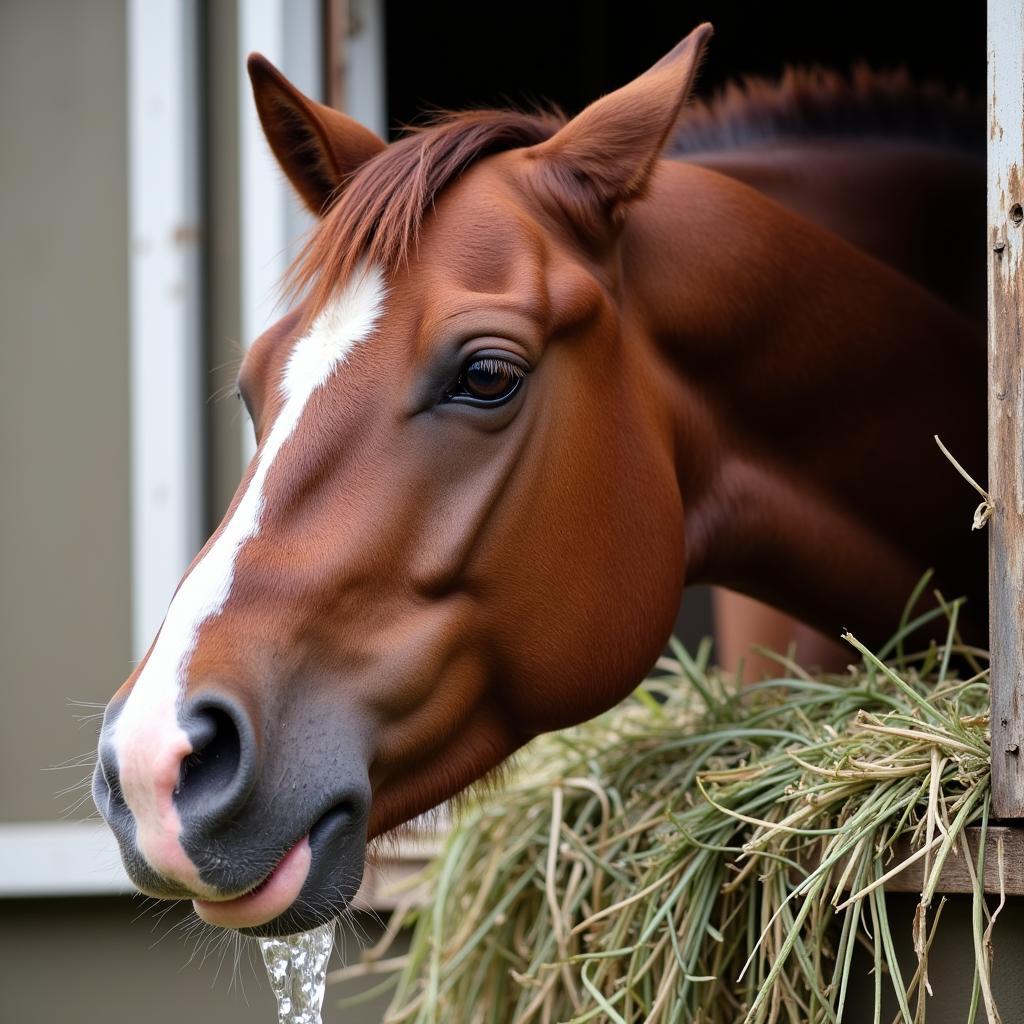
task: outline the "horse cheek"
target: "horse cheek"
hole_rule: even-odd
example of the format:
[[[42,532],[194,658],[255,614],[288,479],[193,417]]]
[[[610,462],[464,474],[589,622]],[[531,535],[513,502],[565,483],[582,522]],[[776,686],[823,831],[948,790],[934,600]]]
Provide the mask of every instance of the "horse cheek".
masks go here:
[[[684,578],[683,512],[675,477],[668,465],[629,460],[610,479],[616,481],[612,493],[590,494],[574,525],[563,521],[555,528],[572,536],[538,575],[520,581],[510,588],[529,597],[512,611],[518,639],[513,677],[508,680],[508,700],[526,732],[541,732],[576,724],[603,712],[629,694],[643,679],[663,651],[676,619]]]

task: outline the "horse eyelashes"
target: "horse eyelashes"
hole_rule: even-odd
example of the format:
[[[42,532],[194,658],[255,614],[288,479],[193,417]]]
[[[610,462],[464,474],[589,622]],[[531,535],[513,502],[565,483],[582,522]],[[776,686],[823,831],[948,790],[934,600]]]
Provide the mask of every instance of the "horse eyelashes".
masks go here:
[[[527,371],[513,361],[491,356],[484,356],[470,360],[463,368],[458,379],[447,394],[447,400],[482,407],[491,407],[503,405],[519,390]]]
[[[506,373],[518,378],[525,378],[526,372],[523,368],[512,362],[492,357],[486,357],[475,361],[471,365],[475,367],[479,367],[486,372],[495,374]]]

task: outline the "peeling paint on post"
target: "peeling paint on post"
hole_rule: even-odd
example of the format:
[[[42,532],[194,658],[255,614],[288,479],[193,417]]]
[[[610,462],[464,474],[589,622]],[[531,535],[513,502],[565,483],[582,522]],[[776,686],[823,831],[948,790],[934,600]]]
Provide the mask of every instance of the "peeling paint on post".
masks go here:
[[[990,524],[990,642],[992,658],[992,713],[993,809],[998,818],[1024,819],[1024,501],[1024,239],[1024,7],[1019,0],[990,0],[988,11],[988,101],[989,105],[988,264],[988,411],[989,487],[995,508]]]

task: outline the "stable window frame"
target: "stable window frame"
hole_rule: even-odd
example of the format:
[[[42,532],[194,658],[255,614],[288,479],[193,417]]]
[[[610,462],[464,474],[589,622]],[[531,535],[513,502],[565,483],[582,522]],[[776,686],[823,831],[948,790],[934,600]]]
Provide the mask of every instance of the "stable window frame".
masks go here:
[[[994,816],[1007,822],[1024,820],[1024,206],[1024,10],[1017,0],[990,0],[988,7],[988,201],[987,205],[988,275],[988,464],[991,705],[992,795]]]
[[[139,654],[155,631],[174,586],[201,542],[203,436],[200,431],[201,261],[199,70],[187,51],[198,42],[195,0],[129,0],[129,111],[133,397],[133,638]],[[988,0],[988,198],[987,221],[988,316],[988,425],[989,561],[993,814],[1004,826],[989,829],[985,887],[998,893],[996,845],[1002,843],[1007,864],[1024,864],[1024,11],[1017,0]],[[111,833],[94,821],[0,825],[0,897],[130,892]],[[249,341],[257,335],[287,250],[301,227],[286,187],[254,129],[255,115],[240,103],[239,144],[242,168],[256,166],[246,156],[259,152],[259,171],[242,188],[243,325]],[[385,130],[384,0],[311,0],[321,17],[322,95],[383,135]],[[283,30],[286,0],[239,0],[239,65],[250,48],[263,47],[297,79],[304,78]],[[425,858],[424,849],[401,850],[386,871],[404,874]],[[167,156],[165,171],[174,177],[165,190],[156,188],[145,167],[162,152]],[[946,892],[970,892],[969,879],[951,863],[939,887]],[[887,883],[889,891],[920,891],[920,874],[912,867]],[[257,236],[255,224],[268,212],[263,198],[274,207],[273,230]],[[1024,894],[1024,872],[1011,872],[1004,891]],[[972,828],[967,839],[976,850],[981,832]],[[152,104],[168,103],[155,118]],[[367,896],[381,886],[374,877]]]
[[[207,398],[205,256],[209,224],[204,216],[204,165],[212,155],[205,148],[203,107],[209,86],[202,68],[203,10],[197,0],[125,0],[128,173],[131,421],[131,633],[133,658],[141,658],[158,630],[176,586],[205,539],[206,459],[213,436],[203,410]],[[251,50],[262,51],[313,98],[349,97],[348,110],[382,134],[385,130],[384,0],[235,0],[237,117],[234,145],[238,158],[239,233],[238,262],[241,335],[249,345],[276,316],[278,281],[312,220],[297,201],[267,147],[252,103],[244,61]],[[114,836],[104,823],[90,821],[0,821],[0,899],[113,895],[135,891],[123,869]],[[394,902],[380,894],[384,878],[403,877],[424,864],[433,847],[422,844],[406,846],[368,873],[361,897],[376,909],[389,909]],[[349,59],[327,72],[328,30],[335,32]],[[254,450],[251,428],[240,416],[237,442],[247,462]]]

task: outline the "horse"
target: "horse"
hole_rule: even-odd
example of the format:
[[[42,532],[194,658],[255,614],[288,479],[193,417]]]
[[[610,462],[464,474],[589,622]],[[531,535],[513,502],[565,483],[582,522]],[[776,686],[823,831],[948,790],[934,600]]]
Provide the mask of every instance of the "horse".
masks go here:
[[[929,565],[946,593],[967,595],[978,614],[961,618],[968,638],[984,623],[985,562],[968,530],[970,495],[932,444],[935,433],[967,464],[978,464],[985,445],[983,323],[978,316],[974,212],[984,171],[956,125],[969,119],[957,103],[880,76],[841,85],[826,75],[795,76],[781,87],[751,87],[716,107],[687,103],[712,29],[702,24],[646,73],[567,120],[555,112],[477,111],[446,115],[388,145],[346,116],[308,99],[259,55],[248,61],[257,108],[269,145],[298,195],[320,219],[292,273],[293,307],[248,350],[238,378],[258,447],[224,519],[185,573],[149,652],[106,707],[92,789],[135,885],[155,897],[191,900],[200,919],[258,937],[304,931],[342,913],[359,886],[368,844],[492,774],[533,736],[596,716],[629,693],[657,660],[672,629],[684,582],[719,583],[768,603],[831,635],[847,625],[869,644],[886,637],[913,586]]]

